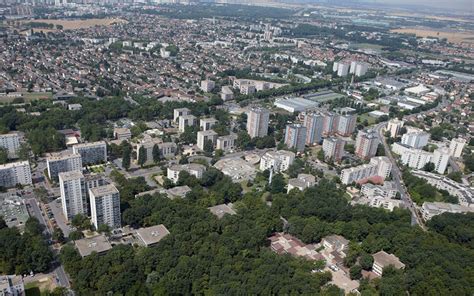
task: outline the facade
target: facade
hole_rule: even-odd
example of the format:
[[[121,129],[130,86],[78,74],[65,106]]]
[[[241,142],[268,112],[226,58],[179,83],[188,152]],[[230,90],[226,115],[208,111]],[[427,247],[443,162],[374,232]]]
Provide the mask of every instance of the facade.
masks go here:
[[[350,65],[350,73],[353,74],[358,77],[363,76],[367,73],[369,67],[367,63],[363,62],[356,61],[352,61]]]
[[[75,216],[78,214],[88,215],[88,206],[85,182],[85,179],[81,171],[71,171],[69,172],[63,172],[59,173],[59,181],[61,197],[61,201],[63,213],[67,220],[71,220]]]
[[[119,192],[115,186],[111,184],[101,186],[89,189],[90,202],[91,210],[91,220],[97,230],[100,225],[104,224],[108,226],[113,229],[120,228],[121,226],[120,198]]]
[[[2,147],[6,149],[8,153],[8,158],[11,159],[16,158],[18,157],[17,153],[20,148],[20,135],[17,133],[10,133],[6,134],[0,135],[0,147]]]
[[[339,115],[337,118],[337,133],[341,136],[347,137],[351,135],[354,132],[356,125],[357,116],[354,114],[346,114],[344,115]]]
[[[374,261],[372,269],[374,273],[378,275],[378,276],[382,276],[383,273],[383,269],[389,266],[392,266],[397,269],[404,269],[406,265],[402,263],[399,259],[399,258],[392,254],[389,254],[384,251],[379,251],[373,255]]]
[[[403,126],[404,125],[404,121],[402,121],[397,118],[393,119],[391,119],[388,123],[386,130],[387,131],[390,133],[390,137],[393,138],[397,137],[400,132],[400,130]]]
[[[199,149],[204,150],[205,148],[206,142],[207,144],[210,140],[211,141],[213,148],[215,144],[218,136],[218,135],[215,131],[211,130],[204,130],[206,131],[201,131],[197,132],[197,145]]]
[[[304,121],[304,125],[306,128],[307,133],[306,134],[306,144],[309,145],[319,144],[322,140],[322,136],[324,117],[322,114],[316,113],[307,113],[305,116]]]
[[[215,87],[215,82],[211,80],[203,80],[202,82],[201,80],[200,88],[203,92],[207,92],[208,93],[212,91]]]
[[[7,188],[16,186],[17,184],[28,185],[32,185],[32,180],[30,166],[28,161],[22,161],[18,162],[0,165],[0,186]]]
[[[131,139],[132,135],[130,129],[126,128],[114,128],[114,138],[121,141],[127,140]]]
[[[255,107],[250,109],[247,115],[247,131],[251,138],[259,137],[263,137],[267,135],[268,131],[269,117],[270,113],[266,108]]]
[[[439,173],[440,174],[444,174],[448,165],[450,157],[450,150],[445,147],[444,147],[436,149],[433,153],[433,156],[432,161],[435,165],[435,171]]]
[[[432,153],[419,149],[407,148],[409,149],[404,150],[402,154],[401,155],[401,162],[411,168],[422,169],[427,163],[431,162],[433,155]]]
[[[344,77],[348,75],[350,67],[350,64],[345,62],[340,62],[338,63],[337,64],[337,75],[340,77]]]
[[[449,149],[450,151],[450,155],[455,158],[460,158],[462,154],[463,149],[466,144],[466,140],[462,138],[453,138],[450,143]]]
[[[219,149],[225,151],[233,150],[235,147],[235,142],[237,139],[238,138],[236,134],[229,134],[231,135],[222,136],[218,137],[216,141],[216,149]]]
[[[282,150],[276,151],[269,151],[263,155],[260,161],[260,170],[263,171],[268,169],[269,170],[273,169],[274,172],[279,172],[286,171],[293,162],[295,158],[295,153],[290,151]]]
[[[322,134],[324,136],[330,136],[335,134],[337,130],[338,119],[338,115],[334,113],[330,112],[325,112],[324,115],[323,125]]]
[[[376,131],[369,129],[370,130],[359,131],[356,140],[355,151],[355,155],[362,159],[369,159],[375,156],[377,152],[377,149],[379,142]]]
[[[65,152],[67,153],[59,153],[51,154],[47,159],[47,166],[49,178],[53,180],[57,180],[59,172],[78,171],[82,170],[82,158],[80,154],[76,154]]]
[[[407,133],[402,136],[401,143],[408,146],[413,148],[420,149],[427,145],[428,143],[429,138],[429,134],[417,128],[410,127],[408,128],[407,129]]]
[[[144,152],[146,155],[145,165],[149,165],[154,163],[153,154],[153,150],[156,144],[158,149],[160,158],[171,158],[175,156],[177,149],[176,143],[171,142],[167,142],[163,143],[160,139],[153,139],[149,140],[146,140],[138,144],[137,145],[137,161],[140,157],[140,154],[144,148]]]
[[[200,119],[200,123],[199,123],[201,131],[208,131],[219,121],[214,118],[202,118],[204,119]]]
[[[183,115],[178,118],[179,126],[179,132],[184,132],[186,127],[188,126],[192,126],[196,125],[196,117],[192,115]]]
[[[191,164],[178,165],[174,165],[168,168],[167,171],[167,178],[174,182],[175,183],[178,181],[180,172],[185,171],[199,179],[201,178],[203,174],[206,170],[206,168],[204,165],[191,163]]]
[[[341,162],[344,151],[344,149],[345,141],[339,138],[332,137],[330,138],[326,138],[324,139],[322,148],[324,152],[324,154],[327,159],[331,159],[337,162]]]
[[[80,154],[82,158],[82,164],[92,164],[105,163],[107,160],[107,146],[105,141],[100,141],[96,142],[73,145],[73,154]]]
[[[295,148],[297,152],[303,152],[305,148],[306,138],[306,134],[307,132],[306,127],[300,124],[292,124],[286,126],[286,129],[284,141],[288,148]]]
[[[185,116],[190,114],[192,112],[187,108],[178,108],[173,110],[173,121],[176,122],[180,116]]]
[[[353,182],[360,182],[374,177],[378,177],[383,180],[387,178],[391,173],[392,165],[390,161],[387,157],[373,157],[370,161],[370,163],[342,170],[340,176],[342,184],[350,184]]]

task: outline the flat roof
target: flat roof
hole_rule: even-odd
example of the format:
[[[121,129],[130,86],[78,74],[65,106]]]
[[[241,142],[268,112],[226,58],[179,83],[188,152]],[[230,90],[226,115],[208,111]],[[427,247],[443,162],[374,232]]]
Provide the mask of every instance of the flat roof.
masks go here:
[[[85,257],[89,255],[94,252],[96,252],[100,254],[106,252],[112,248],[112,246],[105,235],[102,234],[97,236],[76,240],[75,243],[76,247],[82,257]]]
[[[219,219],[223,218],[225,214],[233,215],[237,214],[236,211],[233,210],[233,204],[231,203],[227,204],[222,204],[207,208],[211,211],[212,214],[216,215]]]
[[[406,265],[401,262],[400,262],[399,258],[392,254],[387,253],[384,251],[379,251],[373,255],[374,261],[376,263],[382,267],[382,268],[391,265],[398,269],[406,267],[404,266]]]
[[[117,193],[119,193],[118,189],[112,184],[106,184],[108,185],[98,186],[100,187],[91,188],[90,191],[95,197],[100,196]]]
[[[149,227],[144,228],[140,228],[136,231],[137,235],[144,244],[146,246],[154,245],[160,241],[165,237],[171,233],[168,230],[164,225],[160,224],[161,225],[157,225]]]
[[[60,180],[66,181],[76,179],[84,178],[84,176],[81,171],[68,171],[66,172],[60,172],[58,175]]]

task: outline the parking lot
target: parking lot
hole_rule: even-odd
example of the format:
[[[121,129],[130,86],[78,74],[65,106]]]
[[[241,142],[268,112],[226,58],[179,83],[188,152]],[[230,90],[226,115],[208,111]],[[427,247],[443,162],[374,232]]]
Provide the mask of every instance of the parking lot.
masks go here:
[[[68,237],[71,230],[69,225],[67,225],[66,221],[67,221],[62,211],[62,209],[61,204],[59,199],[56,199],[48,204],[51,214],[47,213],[54,219],[56,225],[63,231],[65,237]]]

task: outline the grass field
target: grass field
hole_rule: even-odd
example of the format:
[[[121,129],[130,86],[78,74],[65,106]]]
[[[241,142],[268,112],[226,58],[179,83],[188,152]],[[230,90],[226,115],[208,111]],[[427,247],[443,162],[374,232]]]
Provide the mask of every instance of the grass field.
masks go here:
[[[435,30],[431,28],[417,27],[413,27],[411,28],[405,28],[392,30],[392,32],[407,34],[414,34],[419,37],[431,37],[446,38],[449,42],[456,43],[474,43],[474,32],[470,31],[461,32],[457,31]]]
[[[50,92],[34,92],[30,93],[28,92],[23,92],[21,97],[16,97],[18,98],[5,96],[0,96],[0,103],[10,103],[14,102],[21,103],[25,102],[27,103],[36,100],[43,100],[52,99],[52,93]]]
[[[360,121],[360,123],[364,122],[364,120],[367,120],[369,125],[371,125],[376,123],[376,118],[369,116],[368,113],[364,113],[366,114],[359,115],[358,117]]]

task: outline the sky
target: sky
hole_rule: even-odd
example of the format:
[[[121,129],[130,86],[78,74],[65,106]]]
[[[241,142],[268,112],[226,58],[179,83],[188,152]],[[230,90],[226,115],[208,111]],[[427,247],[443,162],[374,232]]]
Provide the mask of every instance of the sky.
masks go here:
[[[473,11],[474,7],[474,0],[374,0],[369,0],[366,2],[385,3],[394,5],[398,4],[421,5],[431,7],[441,8],[445,8],[458,9],[468,11]]]

